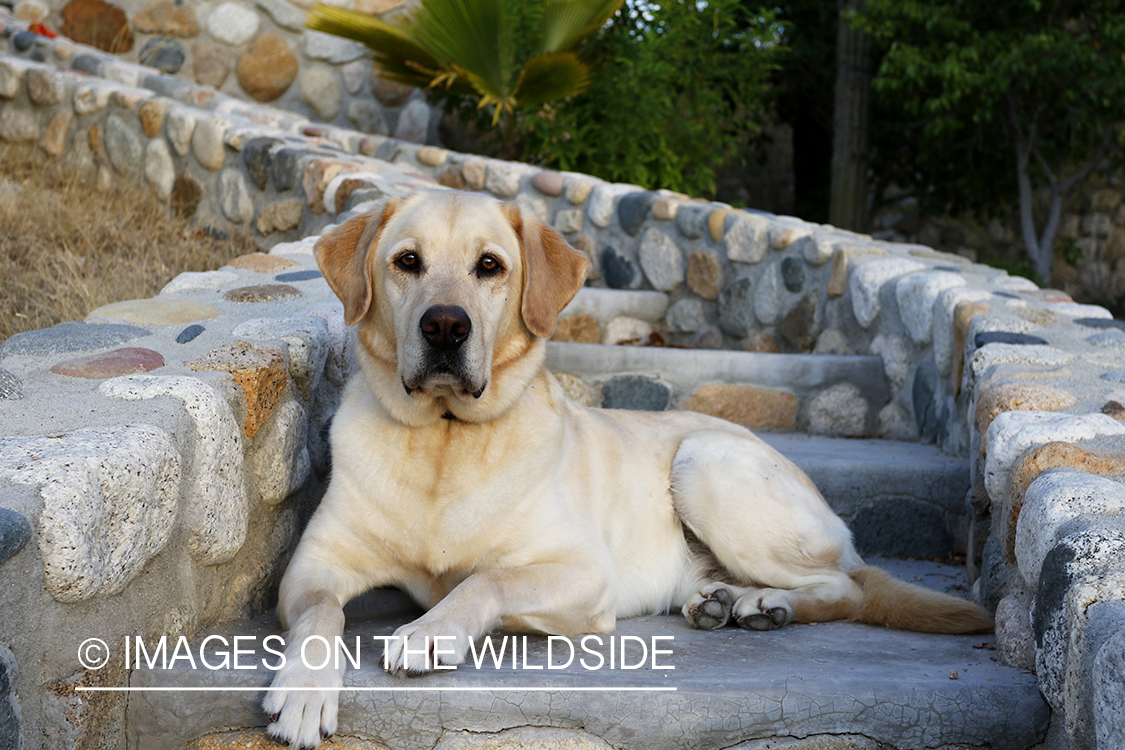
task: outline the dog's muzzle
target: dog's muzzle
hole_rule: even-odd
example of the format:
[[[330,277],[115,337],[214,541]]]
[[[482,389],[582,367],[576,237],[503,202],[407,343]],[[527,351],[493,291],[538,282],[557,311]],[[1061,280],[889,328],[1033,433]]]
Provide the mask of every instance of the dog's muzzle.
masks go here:
[[[403,385],[408,395],[427,381],[435,381],[443,385],[459,384],[465,393],[479,399],[486,386],[473,383],[464,366],[462,346],[468,339],[472,329],[472,322],[466,311],[459,306],[435,305],[426,310],[419,321],[419,327],[423,341],[428,345],[423,357],[424,365],[409,384],[404,378]]]

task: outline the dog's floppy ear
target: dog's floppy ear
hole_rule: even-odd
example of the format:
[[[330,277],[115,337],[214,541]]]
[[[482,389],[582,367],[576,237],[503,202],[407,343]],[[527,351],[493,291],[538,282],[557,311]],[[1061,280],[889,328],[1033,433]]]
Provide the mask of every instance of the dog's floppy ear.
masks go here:
[[[524,270],[521,313],[525,325],[534,336],[549,338],[555,330],[558,315],[584,284],[591,263],[584,254],[570,247],[557,231],[533,218],[524,219],[516,205],[508,205],[509,217],[520,241]]]
[[[346,325],[354,325],[364,317],[371,303],[372,293],[370,274],[367,260],[370,249],[376,244],[380,231],[390,219],[397,207],[397,202],[392,198],[380,212],[370,212],[353,217],[321,238],[315,245],[314,252],[321,271],[330,287],[344,305],[344,318]]]

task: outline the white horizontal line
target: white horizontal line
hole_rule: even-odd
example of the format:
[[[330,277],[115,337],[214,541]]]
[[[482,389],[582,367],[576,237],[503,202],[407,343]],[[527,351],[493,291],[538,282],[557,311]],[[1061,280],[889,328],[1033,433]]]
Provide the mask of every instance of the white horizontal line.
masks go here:
[[[354,687],[348,686],[321,688],[283,687],[248,687],[242,686],[220,687],[180,687],[164,686],[142,687],[101,687],[77,686],[75,691],[120,692],[234,692],[288,692],[314,690],[342,692],[491,692],[499,691],[516,692],[656,692],[678,691],[676,687],[544,687],[540,686],[512,687],[503,686],[489,687],[470,686],[466,687]]]

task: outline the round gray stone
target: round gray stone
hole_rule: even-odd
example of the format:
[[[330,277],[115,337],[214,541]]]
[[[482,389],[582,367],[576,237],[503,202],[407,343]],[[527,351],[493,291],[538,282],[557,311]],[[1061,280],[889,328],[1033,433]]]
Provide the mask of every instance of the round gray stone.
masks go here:
[[[787,257],[781,261],[781,274],[784,285],[787,290],[793,293],[799,293],[803,288],[805,281],[805,262],[802,258],[794,257]]]
[[[684,282],[685,265],[683,256],[676,244],[671,238],[655,229],[649,229],[643,236],[639,251],[639,263],[653,287],[660,291],[671,291]],[[631,195],[621,199],[621,203],[632,197]]]
[[[619,222],[624,231],[631,236],[636,236],[639,232],[648,216],[651,208],[658,198],[657,193],[650,191],[630,193],[620,198],[617,204],[617,211]]]
[[[604,384],[602,391],[602,407],[606,408],[651,411],[663,411],[668,408],[671,398],[671,390],[668,386],[653,379],[637,375],[620,375],[612,378]]]
[[[104,140],[105,148],[111,162],[118,173],[132,175],[140,174],[143,153],[143,149],[141,141],[137,134],[117,114],[111,114],[106,118]]]
[[[702,237],[708,226],[708,219],[713,209],[709,206],[688,204],[679,206],[676,213],[675,223],[678,230],[686,239],[698,239]]]
[[[921,440],[925,442],[931,442],[938,433],[939,421],[935,399],[936,393],[940,380],[940,375],[936,366],[932,361],[926,360],[916,370],[912,387],[912,401],[914,414]]]
[[[159,37],[151,40],[144,45],[139,53],[138,60],[141,64],[157,69],[166,74],[175,74],[181,69],[185,61],[185,54],[181,45],[174,39],[167,37]]]
[[[374,101],[356,98],[350,101],[347,106],[346,113],[347,119],[363,132],[380,135],[388,135],[389,129],[382,108]]]
[[[14,335],[0,345],[0,358],[18,355],[29,356],[41,356],[112,347],[137,338],[150,335],[150,331],[138,327],[121,324],[90,324],[79,322],[64,322],[49,328],[26,332]]]
[[[4,508],[0,508],[0,564],[17,554],[27,543],[31,539],[33,531],[30,522],[20,513]]]
[[[603,250],[601,256],[601,263],[603,275],[608,286],[615,289],[627,289],[639,286],[640,280],[640,274],[637,265],[631,260],[618,252],[613,246],[607,245]]]
[[[748,278],[739,278],[727,285],[719,295],[719,324],[723,331],[732,336],[742,338],[749,335],[756,324],[756,320],[753,308],[753,281]]]

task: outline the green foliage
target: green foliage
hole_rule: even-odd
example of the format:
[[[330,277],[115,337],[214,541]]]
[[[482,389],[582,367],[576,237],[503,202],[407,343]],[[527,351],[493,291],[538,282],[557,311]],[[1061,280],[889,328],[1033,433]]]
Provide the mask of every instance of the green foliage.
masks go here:
[[[586,58],[594,61],[594,83],[583,94],[549,105],[522,120],[523,158],[559,169],[584,172],[610,180],[671,189],[698,195],[714,191],[715,168],[735,156],[750,138],[760,133],[770,93],[769,77],[778,64],[778,29],[773,12],[746,13],[739,0],[668,0],[659,4],[636,0],[628,0],[625,9],[591,41]]]
[[[875,116],[876,172],[903,185],[915,185],[929,212],[972,210],[979,214],[1011,207],[1017,195],[1016,147],[1022,142],[1028,149],[1028,175],[1037,184],[1061,185],[1067,175],[1096,154],[1121,117],[1125,91],[1125,1],[1108,0],[867,0],[867,12],[855,19],[882,43],[884,52],[874,83],[879,105]]]
[[[439,98],[474,98],[478,107],[491,110],[493,125],[502,117],[511,118],[517,109],[534,107],[584,90],[590,83],[590,69],[571,49],[585,37],[596,31],[621,8],[623,0],[422,0],[410,15],[399,15],[391,21],[319,3],[310,8],[307,24],[310,28],[364,42],[373,52],[373,60],[387,78],[416,87],[432,89]]]

